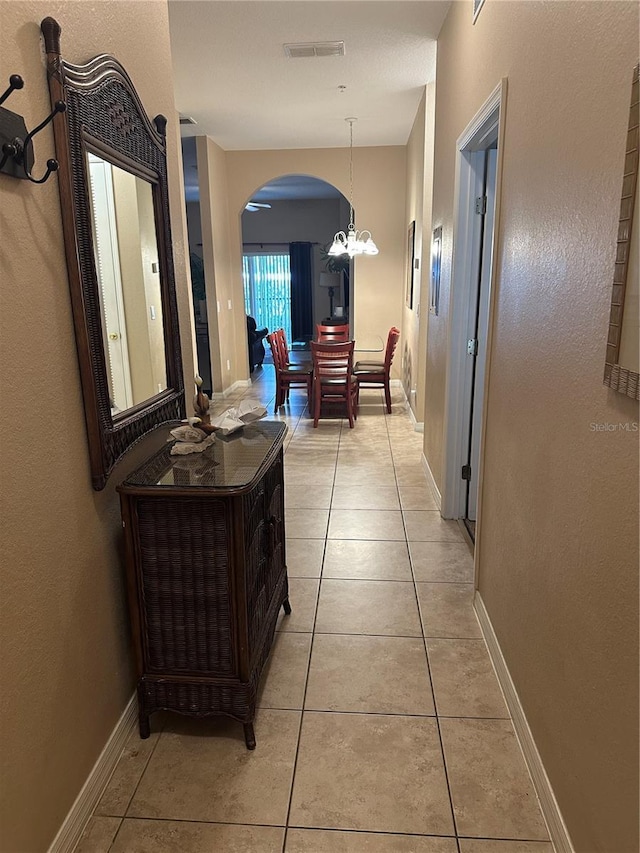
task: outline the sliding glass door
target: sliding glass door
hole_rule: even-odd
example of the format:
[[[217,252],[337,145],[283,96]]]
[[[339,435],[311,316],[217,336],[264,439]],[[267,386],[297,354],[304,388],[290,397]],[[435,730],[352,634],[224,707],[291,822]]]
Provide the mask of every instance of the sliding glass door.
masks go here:
[[[288,341],[291,342],[291,282],[289,254],[277,253],[252,253],[243,255],[243,273],[245,304],[246,313],[255,318],[258,329],[266,327],[270,332],[283,327]]]

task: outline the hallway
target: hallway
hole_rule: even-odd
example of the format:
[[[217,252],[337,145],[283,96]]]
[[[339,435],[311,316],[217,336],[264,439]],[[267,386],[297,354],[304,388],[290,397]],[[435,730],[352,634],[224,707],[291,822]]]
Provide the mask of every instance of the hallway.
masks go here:
[[[554,853],[473,611],[473,562],[456,523],[441,520],[420,463],[422,436],[415,432],[396,388],[393,415],[384,415],[380,390],[362,390],[360,415],[354,430],[339,420],[322,420],[315,431],[307,416],[304,394],[294,389],[283,419],[290,426],[285,445],[287,557],[292,615],[280,617],[276,641],[263,680],[256,723],[257,750],[246,751],[241,724],[220,718],[198,721],[171,715],[153,717],[151,737],[146,742],[133,735],[77,849],[77,853],[218,853]],[[256,371],[252,387],[214,406],[218,412],[245,396],[258,397],[272,412],[274,391],[272,366]]]

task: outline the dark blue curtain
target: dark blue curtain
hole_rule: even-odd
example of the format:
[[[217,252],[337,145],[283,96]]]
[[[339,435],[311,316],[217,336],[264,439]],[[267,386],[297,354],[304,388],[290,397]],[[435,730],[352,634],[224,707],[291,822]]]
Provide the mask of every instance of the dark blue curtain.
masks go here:
[[[313,288],[313,271],[312,244],[308,242],[291,242],[289,246],[291,282],[291,332],[293,341],[304,341],[311,340],[313,336],[313,310],[312,306]]]

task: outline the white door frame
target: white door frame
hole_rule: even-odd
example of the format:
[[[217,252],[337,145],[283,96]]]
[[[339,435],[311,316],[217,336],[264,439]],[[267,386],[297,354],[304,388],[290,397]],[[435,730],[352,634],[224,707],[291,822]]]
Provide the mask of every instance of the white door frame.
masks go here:
[[[466,339],[470,310],[470,279],[473,261],[478,251],[478,225],[473,202],[480,193],[474,166],[474,152],[484,150],[490,137],[497,131],[498,143],[495,210],[486,359],[480,451],[480,469],[478,473],[478,504],[476,534],[476,553],[480,533],[486,420],[485,414],[490,374],[491,345],[495,307],[495,278],[497,269],[500,197],[504,143],[507,79],[503,78],[457,140],[454,200],[454,228],[447,369],[445,397],[444,452],[444,471],[441,513],[444,518],[460,519],[465,482],[461,477],[461,469],[465,461],[462,437],[470,416],[469,407],[470,391],[468,387]]]
[[[480,459],[484,394],[484,382],[487,359],[487,345],[491,284],[493,243],[495,236],[494,220],[497,161],[497,145],[478,153],[484,160],[481,167],[481,173],[484,177],[485,214],[481,226],[483,236],[481,250],[480,269],[481,273],[476,298],[470,301],[475,303],[474,309],[469,314],[469,337],[477,340],[475,364],[468,365],[469,382],[468,409],[468,428],[464,432],[465,445],[468,449],[471,472],[467,489],[463,488],[462,503],[467,518],[476,521],[480,464]],[[494,141],[497,142],[497,126]]]

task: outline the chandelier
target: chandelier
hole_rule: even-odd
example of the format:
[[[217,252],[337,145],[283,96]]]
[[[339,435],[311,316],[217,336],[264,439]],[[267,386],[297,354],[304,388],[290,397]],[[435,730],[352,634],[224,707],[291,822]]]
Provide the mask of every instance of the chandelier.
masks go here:
[[[345,119],[350,125],[350,154],[349,169],[350,191],[349,201],[350,207],[349,222],[347,233],[340,231],[335,234],[334,240],[328,253],[331,256],[347,255],[351,257],[362,254],[371,255],[377,255],[379,251],[372,238],[370,231],[366,230],[359,231],[355,230],[353,211],[353,123],[358,120],[352,116]]]

